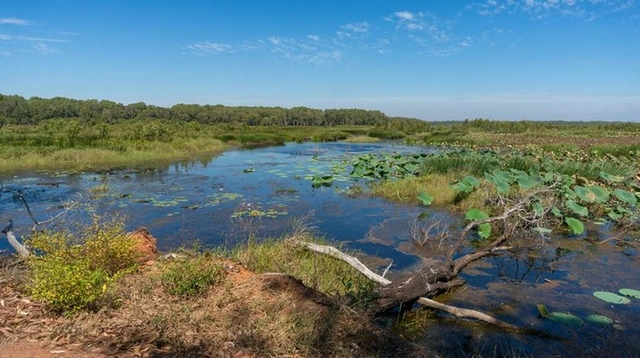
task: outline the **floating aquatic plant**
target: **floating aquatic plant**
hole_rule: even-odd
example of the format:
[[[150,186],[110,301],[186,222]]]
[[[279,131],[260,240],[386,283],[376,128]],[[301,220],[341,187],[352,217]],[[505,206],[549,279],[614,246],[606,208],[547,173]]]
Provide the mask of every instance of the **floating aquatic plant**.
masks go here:
[[[597,291],[593,293],[595,297],[606,302],[616,304],[628,304],[631,302],[629,298],[622,296],[618,295],[618,294],[606,291]]]

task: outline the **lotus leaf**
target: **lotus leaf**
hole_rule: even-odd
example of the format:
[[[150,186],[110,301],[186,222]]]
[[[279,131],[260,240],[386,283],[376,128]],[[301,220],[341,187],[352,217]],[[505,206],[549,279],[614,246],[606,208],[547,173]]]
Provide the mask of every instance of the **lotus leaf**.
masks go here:
[[[631,302],[628,298],[611,292],[605,291],[597,291],[592,294],[599,299],[603,300],[603,301],[615,304],[627,304]]]
[[[312,179],[312,185],[315,189],[316,188],[320,186],[331,186],[333,182],[333,177],[330,175],[318,176],[320,175],[314,175]]]
[[[451,188],[456,194],[466,192],[471,189],[466,185],[466,184],[461,181],[451,185]]]
[[[581,216],[588,216],[589,212],[587,208],[579,204],[572,200],[568,200],[565,205],[574,213]]]
[[[634,193],[625,190],[619,189],[614,189],[613,193],[618,199],[622,201],[632,205],[636,205],[638,201],[637,198]]]
[[[616,221],[620,220],[623,216],[623,215],[619,213],[614,210],[610,210],[607,215],[613,220]]]
[[[590,189],[595,195],[595,201],[598,203],[606,203],[609,199],[610,194],[608,190],[602,187],[593,185],[595,186],[590,186],[586,188]]]
[[[585,187],[579,186],[576,185],[573,189],[576,193],[580,199],[588,203],[592,203],[595,202],[596,198],[596,194],[590,189]]]
[[[609,182],[614,183],[620,183],[624,181],[624,177],[615,175],[609,174],[603,171],[601,172],[600,173],[600,177],[604,179]]]
[[[583,223],[579,220],[571,217],[567,217],[566,219],[565,217],[565,222],[569,227],[572,233],[576,235],[579,235],[583,233],[585,229]]]
[[[492,173],[495,178],[504,182],[509,183],[512,181],[511,173],[509,171],[505,171],[497,169],[495,169]]]
[[[475,221],[484,220],[488,218],[488,216],[485,212],[480,209],[474,208],[472,208],[467,211],[465,215],[466,219],[469,220]]]
[[[503,179],[504,176],[498,176],[494,174],[485,173],[485,179],[489,182],[493,184],[495,186],[497,191],[502,194],[508,194],[510,190],[510,186],[508,182],[508,178],[507,180]],[[508,174],[509,175],[511,174],[508,172],[503,172]],[[494,169],[494,173],[496,172]]]
[[[562,213],[558,207],[554,206],[553,206],[551,210],[552,214],[557,217],[563,217]]]
[[[433,202],[434,198],[434,197],[430,195],[423,191],[417,197],[420,201],[421,199],[422,204],[426,206],[430,205]]]
[[[547,308],[544,304],[537,304],[537,306],[539,313],[541,317],[548,318],[550,313],[549,312]]]
[[[465,183],[467,185],[473,188],[473,187],[477,187],[480,185],[480,181],[474,177],[472,176],[464,176],[461,181]]]
[[[640,290],[631,289],[625,288],[621,289],[619,291],[622,295],[635,298],[640,299]]]
[[[579,197],[578,196],[575,191],[566,186],[563,187],[564,196],[566,199],[575,200]]]
[[[478,234],[482,239],[486,239],[490,237],[491,231],[491,225],[488,223],[483,223],[478,226]]]
[[[572,326],[579,327],[583,325],[583,320],[578,317],[570,313],[556,312],[551,312],[548,317],[550,319],[555,322],[557,322],[567,324]]]
[[[613,320],[608,317],[601,315],[596,314],[592,314],[588,316],[587,315],[586,320],[590,322],[599,324],[608,325],[613,323]]]

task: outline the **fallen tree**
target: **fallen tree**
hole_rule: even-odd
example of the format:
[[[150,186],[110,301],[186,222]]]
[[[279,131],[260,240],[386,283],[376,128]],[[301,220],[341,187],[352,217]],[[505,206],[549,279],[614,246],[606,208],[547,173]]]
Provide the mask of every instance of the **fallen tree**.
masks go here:
[[[457,277],[461,270],[472,262],[487,256],[503,253],[512,247],[508,245],[504,245],[508,240],[514,237],[514,233],[525,225],[531,225],[532,221],[528,209],[531,204],[531,199],[542,193],[549,192],[553,187],[548,187],[530,193],[506,208],[502,214],[481,220],[472,221],[464,227],[461,233],[449,247],[444,259],[438,263],[428,267],[424,267],[411,273],[407,278],[393,282],[374,272],[356,258],[346,254],[331,246],[320,245],[303,241],[294,236],[288,241],[295,246],[300,246],[312,251],[332,256],[346,262],[378,285],[373,291],[373,297],[368,308],[368,314],[377,315],[396,307],[409,307],[415,303],[447,312],[456,316],[476,319],[496,326],[509,331],[533,333],[530,329],[522,328],[497,319],[479,311],[455,307],[438,302],[431,299],[444,291],[463,285],[465,281]],[[500,223],[502,227],[502,233],[482,250],[471,252],[454,259],[455,254],[461,249],[464,241],[473,230],[481,225],[487,223]],[[451,234],[439,232],[433,238],[439,242],[430,246],[444,248],[443,242],[451,239]],[[413,240],[419,245],[424,244],[429,238],[421,238]],[[416,235],[419,231],[415,226],[411,229]],[[442,226],[430,224],[429,229]],[[428,235],[423,229],[421,235]]]

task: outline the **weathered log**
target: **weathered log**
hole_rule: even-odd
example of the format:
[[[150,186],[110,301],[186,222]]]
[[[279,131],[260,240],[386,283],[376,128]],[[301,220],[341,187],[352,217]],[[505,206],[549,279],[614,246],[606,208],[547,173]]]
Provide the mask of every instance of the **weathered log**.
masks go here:
[[[442,263],[434,267],[425,267],[418,270],[408,278],[400,282],[392,283],[379,287],[374,290],[376,297],[370,309],[374,313],[385,311],[397,305],[409,302],[413,302],[419,298],[424,296],[431,297],[444,290],[463,284],[463,280],[455,280],[461,269],[471,262],[499,251],[507,249],[509,247],[497,247],[468,254],[456,260],[450,264]],[[497,239],[494,243],[498,243]]]
[[[25,258],[29,256],[30,255],[30,251],[23,245],[19,242],[12,231],[8,231],[6,234],[9,243],[16,251],[21,258]]]
[[[520,333],[537,333],[537,332],[510,324],[478,311],[451,306],[423,297],[413,297],[413,293],[419,290],[408,289],[402,293],[398,290],[389,289],[386,296],[378,296],[373,302],[374,310],[369,312],[379,313],[401,303],[417,302],[428,307],[444,311],[459,317],[473,318],[499,327],[503,329]],[[463,284],[464,280],[452,278],[451,274],[456,273],[465,265],[474,260],[490,254],[497,250],[506,249],[500,247],[467,255],[457,260],[451,266],[443,265],[436,269],[424,269],[419,271],[427,270],[432,273],[420,277],[434,277],[448,278],[449,281],[420,281],[427,284],[429,288],[421,290],[433,293]],[[346,262],[371,280],[381,285],[375,292],[395,287],[392,282],[373,272],[365,266],[356,258],[341,252],[334,247],[304,242],[293,238],[288,241],[295,246],[301,246],[312,251],[330,255]],[[417,276],[415,275],[399,284],[404,288],[413,287],[419,280],[412,280]],[[402,301],[393,296],[394,292],[402,295],[406,301]],[[498,238],[493,244],[502,241]]]

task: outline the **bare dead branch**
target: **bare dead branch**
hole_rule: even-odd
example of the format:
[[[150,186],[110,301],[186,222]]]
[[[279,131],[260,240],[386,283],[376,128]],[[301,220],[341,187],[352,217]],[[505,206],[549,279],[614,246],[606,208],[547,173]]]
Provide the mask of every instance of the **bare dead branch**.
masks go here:
[[[499,221],[505,221],[531,204],[532,199],[540,194],[552,191],[552,190],[560,184],[556,182],[544,188],[531,192],[512,206],[505,210],[501,215],[490,217],[486,219],[471,222],[465,226],[460,236],[460,238],[448,254],[447,261],[451,261],[453,256],[460,248],[464,242],[464,238],[468,235],[471,230],[480,225],[487,223],[491,223]]]
[[[502,321],[484,313],[474,310],[456,307],[444,304],[424,297],[420,297],[417,302],[425,306],[447,312],[461,318],[471,318],[488,323],[509,331],[522,332],[524,329],[506,322]]]
[[[295,238],[289,241],[294,245],[301,246],[310,250],[332,256],[346,262],[371,280],[381,285],[386,286],[391,285],[392,282],[375,273],[369,269],[356,258],[346,254],[331,246],[319,245],[307,242],[300,241]],[[453,314],[458,317],[474,318],[474,319],[488,323],[509,331],[524,332],[526,330],[517,326],[507,323],[481,312],[469,309],[459,308],[434,301],[425,297],[418,297],[417,302],[428,307],[444,311]],[[444,282],[435,282],[429,285],[429,290],[433,292],[444,290],[463,284],[464,280],[457,279]],[[377,302],[377,306],[384,307],[397,303],[397,299],[392,299],[383,297],[375,300],[383,300],[383,302]],[[494,251],[506,249],[506,247],[496,247],[482,253],[478,258],[489,254]],[[411,278],[404,282],[406,283],[410,282]],[[403,302],[408,302],[412,300],[407,300]]]
[[[287,241],[294,246],[300,246],[310,250],[328,255],[346,262],[371,280],[381,285],[386,285],[392,282],[380,275],[379,275],[372,271],[356,258],[352,256],[345,254],[339,250],[332,246],[320,245],[312,243],[300,241],[294,238]]]
[[[449,227],[447,224],[440,220],[428,221],[421,221],[415,218],[410,225],[410,231],[415,245],[421,248],[427,245],[433,250],[438,251],[442,251],[451,238]]]

